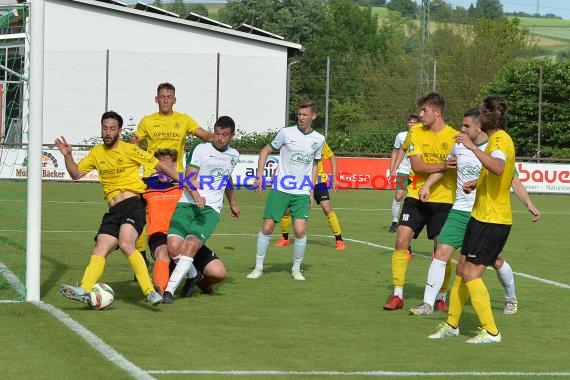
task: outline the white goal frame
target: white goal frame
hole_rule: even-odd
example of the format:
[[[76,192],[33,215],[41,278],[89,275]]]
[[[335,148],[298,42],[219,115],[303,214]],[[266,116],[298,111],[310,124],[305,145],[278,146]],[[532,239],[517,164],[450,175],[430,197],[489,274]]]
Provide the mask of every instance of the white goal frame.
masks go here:
[[[26,275],[26,301],[36,302],[40,301],[40,280],[42,228],[41,220],[42,200],[42,177],[41,173],[43,126],[43,94],[44,72],[44,42],[45,20],[45,5],[44,0],[33,0],[31,4],[29,37],[30,35],[30,68],[28,81],[29,91],[29,115],[28,158],[27,208]]]

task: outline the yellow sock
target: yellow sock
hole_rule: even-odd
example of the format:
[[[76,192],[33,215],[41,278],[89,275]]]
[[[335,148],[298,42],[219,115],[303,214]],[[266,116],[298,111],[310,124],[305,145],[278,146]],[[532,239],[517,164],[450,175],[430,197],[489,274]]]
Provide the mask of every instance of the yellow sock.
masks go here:
[[[477,278],[477,279],[467,282],[466,286],[470,294],[473,307],[483,329],[493,335],[497,335],[499,331],[498,330],[495,323],[491,307],[489,293],[484,283],[481,278]]]
[[[334,210],[329,214],[327,216],[328,222],[332,232],[334,236],[341,235],[341,228],[338,219]]]
[[[136,250],[128,256],[128,260],[135,275],[142,291],[145,296],[154,291],[154,287],[151,281],[146,265],[142,256],[138,250]]]
[[[407,258],[407,252],[409,252],[405,249],[403,250],[394,250],[392,256],[392,275],[393,285],[396,286],[403,287],[405,283],[405,277],[408,263]]]
[[[453,327],[458,327],[463,307],[469,297],[469,293],[461,276],[456,276],[452,287],[450,291],[449,301],[448,316],[447,323]]]
[[[283,234],[287,234],[289,233],[289,229],[292,222],[292,218],[291,215],[284,215],[281,220],[280,222],[280,226],[282,233]]]
[[[95,284],[98,280],[103,274],[105,266],[106,261],[104,257],[100,256],[90,255],[90,261],[84,272],[83,277],[81,281],[80,286],[87,291],[90,292]]]
[[[449,285],[451,274],[452,265],[451,260],[448,260],[446,266],[445,270],[445,274],[443,282],[441,288],[439,292],[442,293],[446,293]]]
[[[147,243],[147,232],[146,225],[145,225],[135,244],[135,247],[139,252],[146,251]]]

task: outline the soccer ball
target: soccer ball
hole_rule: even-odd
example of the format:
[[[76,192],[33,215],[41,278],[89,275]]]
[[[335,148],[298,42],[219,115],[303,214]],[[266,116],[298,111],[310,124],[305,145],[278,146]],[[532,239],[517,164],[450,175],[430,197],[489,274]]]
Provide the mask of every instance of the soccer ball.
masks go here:
[[[90,306],[94,309],[99,310],[103,310],[109,308],[112,304],[114,300],[115,296],[113,289],[109,285],[105,283],[98,283],[94,285],[94,286],[90,294]]]

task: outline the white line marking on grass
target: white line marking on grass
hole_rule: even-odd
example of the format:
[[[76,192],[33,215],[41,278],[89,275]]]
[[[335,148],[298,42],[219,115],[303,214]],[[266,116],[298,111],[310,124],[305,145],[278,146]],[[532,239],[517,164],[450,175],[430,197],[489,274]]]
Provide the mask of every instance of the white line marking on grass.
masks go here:
[[[87,342],[92,347],[103,355],[106,359],[125,371],[135,379],[155,379],[149,373],[135,365],[89,330],[73,319],[63,311],[49,304],[41,302],[31,302],[41,309],[45,310]]]
[[[39,308],[45,310],[70,329],[82,338],[92,347],[99,352],[108,360],[120,368],[124,370],[135,379],[145,379],[150,380],[155,379],[149,373],[136,366],[90,331],[61,310],[49,304],[40,302],[30,302]],[[8,282],[20,295],[24,297],[26,293],[25,287],[20,280],[10,269],[0,262],[0,270],[2,274]]]
[[[565,284],[541,278],[531,275],[525,273],[517,272],[513,272],[513,274],[517,275],[524,278],[530,279],[547,284],[566,289],[570,289],[570,285]]]
[[[26,291],[25,285],[20,281],[19,277],[12,272],[4,263],[0,262],[0,274],[4,277],[7,282],[20,296],[25,297]]]
[[[544,376],[555,377],[566,377],[570,376],[570,372],[406,372],[384,371],[355,371],[351,372],[333,371],[277,371],[273,370],[261,371],[236,370],[230,371],[196,370],[149,370],[147,373],[163,375],[228,375],[241,376],[270,375],[281,376],[285,375],[302,376],[328,376],[332,377],[339,376],[385,377],[408,377],[412,376],[431,377],[440,377],[444,376],[449,377],[463,376],[478,377],[509,376],[518,377],[540,377]]]
[[[521,272],[513,272],[513,274],[523,278],[530,279],[541,283],[555,286],[564,289],[570,289],[570,285],[546,279]],[[347,238],[345,236],[343,240],[383,249],[390,251],[393,250],[393,247],[383,245],[367,241]],[[51,233],[97,233],[93,230],[85,231],[54,230],[47,231],[45,230],[42,232]],[[214,233],[213,236],[243,236],[252,237],[257,236],[257,234],[235,233]],[[432,255],[426,255],[414,252],[412,256],[421,257],[430,260]],[[309,237],[320,237],[329,238],[329,235],[324,235],[314,234]],[[0,232],[23,232],[18,230],[0,230]],[[488,266],[487,270],[492,270],[494,269]],[[1,266],[0,271],[1,273]]]
[[[512,272],[516,275],[525,278],[530,279],[535,281],[565,289],[570,289],[570,285],[538,277],[524,273],[520,272]],[[373,243],[366,241],[344,238],[344,240],[350,241],[389,250],[393,250],[393,248]],[[431,260],[432,256],[413,252],[413,256],[420,257]],[[491,267],[487,267],[487,270],[495,270]],[[322,235],[314,235],[312,236],[327,237]]]

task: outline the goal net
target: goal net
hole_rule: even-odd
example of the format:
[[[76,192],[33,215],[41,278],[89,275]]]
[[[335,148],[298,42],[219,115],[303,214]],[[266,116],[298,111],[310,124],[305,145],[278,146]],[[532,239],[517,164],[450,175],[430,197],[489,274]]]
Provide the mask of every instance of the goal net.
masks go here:
[[[24,164],[27,162],[26,141],[26,131],[28,123],[27,94],[27,57],[29,44],[25,26],[29,7],[23,4],[8,6],[0,6],[0,169],[0,302],[24,300],[26,295],[26,250],[27,180],[25,176],[21,176]]]

